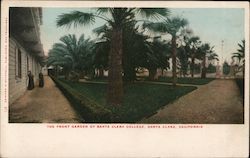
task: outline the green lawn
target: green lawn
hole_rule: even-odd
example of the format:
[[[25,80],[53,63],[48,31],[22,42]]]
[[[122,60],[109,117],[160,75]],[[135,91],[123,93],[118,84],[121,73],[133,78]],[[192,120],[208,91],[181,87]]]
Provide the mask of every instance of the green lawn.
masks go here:
[[[186,78],[179,78],[177,79],[177,83],[182,84],[188,84],[199,85],[203,85],[208,83],[215,79],[216,78],[207,78],[203,79],[199,78],[190,78],[184,77]],[[170,77],[159,77],[159,79],[154,81],[155,82],[161,82],[172,83],[172,78]],[[108,81],[107,77],[103,77],[105,78],[95,78],[88,81],[106,82]],[[137,77],[137,79],[148,81],[148,77]]]
[[[177,81],[177,83],[182,84],[189,84],[198,85],[202,85],[206,84],[215,79],[216,78],[207,78],[203,79],[199,78],[178,78]],[[155,81],[170,83],[172,83],[172,78],[170,77],[159,77],[159,79]]]
[[[87,83],[83,83],[67,81],[60,79],[65,83],[80,93],[86,96],[97,103],[111,110],[115,118],[114,122],[121,122],[123,123],[136,122],[140,120],[145,117],[149,116],[155,113],[159,109],[164,106],[180,97],[196,89],[196,87],[186,86],[180,86],[174,87],[166,85],[161,85],[141,83],[136,83],[126,84],[124,87],[125,97],[124,95],[123,105],[120,107],[116,107],[116,108],[106,105],[106,84]]]

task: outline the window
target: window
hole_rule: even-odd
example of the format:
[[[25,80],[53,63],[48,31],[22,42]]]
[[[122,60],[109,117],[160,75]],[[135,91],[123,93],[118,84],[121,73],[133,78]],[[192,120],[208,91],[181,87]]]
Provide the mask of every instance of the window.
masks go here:
[[[16,62],[15,60],[16,68],[16,73],[15,73],[17,78],[21,78],[21,63],[22,65],[21,61],[22,57],[21,59],[21,53],[20,49],[17,48],[16,51],[16,56],[15,54],[16,58]]]

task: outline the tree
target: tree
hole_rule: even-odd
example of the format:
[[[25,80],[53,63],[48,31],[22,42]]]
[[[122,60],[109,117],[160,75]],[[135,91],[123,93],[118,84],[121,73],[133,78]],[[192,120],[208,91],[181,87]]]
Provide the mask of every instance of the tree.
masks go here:
[[[162,16],[167,16],[169,12],[169,9],[160,8],[156,9],[148,8],[98,8],[96,13],[86,13],[78,11],[74,11],[67,14],[63,14],[59,16],[57,22],[57,26],[71,26],[71,24],[78,25],[84,25],[89,24],[95,22],[95,18],[99,18],[105,20],[112,29],[111,38],[110,50],[109,55],[109,67],[108,82],[108,86],[107,101],[109,105],[121,105],[122,101],[123,93],[122,70],[123,43],[123,30],[131,21],[135,20],[136,15],[140,15],[143,17],[156,19]]]
[[[223,67],[223,73],[224,75],[228,75],[230,72],[230,65],[225,61],[224,60]]]
[[[177,66],[176,62],[177,54],[177,39],[181,37],[182,36],[181,31],[187,26],[188,22],[187,20],[179,17],[174,17],[170,18],[167,18],[164,22],[150,23],[144,23],[144,28],[147,28],[156,32],[165,33],[167,33],[171,35],[172,36],[171,41],[171,45],[172,71],[173,81],[173,85],[176,86],[177,80],[177,70],[176,72]]]
[[[70,35],[70,34],[64,36],[60,38],[60,43],[55,43],[52,48],[53,49],[49,50],[48,65],[51,65],[58,66],[62,67],[66,78],[69,79],[69,73],[73,71],[74,72],[80,72],[85,70],[89,68],[92,64],[90,59],[92,58],[93,49],[93,45],[94,43],[89,39],[85,39],[83,34],[81,35],[79,39],[77,39],[75,35]]]
[[[168,43],[167,43],[159,37],[154,37],[152,42],[148,42],[148,46],[144,48],[144,54],[142,53],[139,54],[138,59],[142,62],[138,66],[147,68],[149,72],[149,80],[153,80],[157,79],[156,72],[157,74],[157,69],[159,68],[162,70],[169,68],[169,62],[168,62],[170,55],[170,48]]]
[[[217,60],[218,62],[218,55],[214,52],[213,48],[215,47],[211,47],[209,43],[204,43],[206,44],[202,44],[198,49],[198,53],[201,55],[202,63],[202,67],[201,78],[206,78],[206,62],[207,58],[209,60]]]
[[[238,43],[239,49],[237,49],[237,52],[233,53],[232,58],[234,58],[238,59],[238,61],[239,69],[243,71],[243,76],[244,74],[245,60],[245,40],[240,41],[243,43]]]
[[[216,66],[211,63],[210,62],[207,68],[207,73],[215,73],[216,71]]]
[[[194,75],[194,71],[195,59],[198,58],[199,54],[198,55],[197,50],[201,43],[200,38],[197,36],[192,36],[191,38],[187,38],[186,43],[186,47],[185,47],[191,59],[190,69],[191,71],[191,76],[193,79]]]
[[[179,60],[179,64],[178,67],[179,65],[180,76],[184,76],[184,78],[187,74],[188,67],[189,63],[188,58],[188,54],[184,46],[182,46],[178,48],[177,51],[177,56]]]

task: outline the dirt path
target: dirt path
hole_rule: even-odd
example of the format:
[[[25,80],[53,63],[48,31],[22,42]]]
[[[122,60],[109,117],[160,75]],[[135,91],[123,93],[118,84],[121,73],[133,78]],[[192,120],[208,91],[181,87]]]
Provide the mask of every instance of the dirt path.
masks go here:
[[[45,81],[45,85],[42,89],[36,86],[33,90],[29,91],[26,91],[24,95],[11,105],[10,106],[10,112],[9,114],[10,118],[10,122],[30,122],[57,123],[74,123],[81,122],[82,119],[77,115],[66,98],[65,98],[61,92],[55,85],[51,78],[47,76],[44,76]]]
[[[167,105],[162,109],[158,111],[158,113],[149,118],[143,119],[140,123],[215,123],[219,124],[236,123],[243,123],[243,101],[240,95],[239,90],[236,84],[233,80],[213,80],[209,84],[203,85],[198,87],[198,89],[184,96],[172,103]]]

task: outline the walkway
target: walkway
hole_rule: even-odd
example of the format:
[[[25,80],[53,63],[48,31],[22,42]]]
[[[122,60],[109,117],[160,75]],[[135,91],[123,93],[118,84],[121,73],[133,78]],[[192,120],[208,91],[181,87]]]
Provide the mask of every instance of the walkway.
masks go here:
[[[51,78],[47,76],[44,76],[45,81],[45,85],[42,89],[36,86],[32,91],[26,91],[24,95],[11,105],[10,106],[10,122],[18,123],[18,122],[22,123],[26,122],[37,123],[74,123],[81,122],[82,119],[77,115],[66,98],[65,98],[61,92],[55,85]]]
[[[158,113],[149,118],[146,118],[140,121],[142,123],[202,123],[204,124],[209,123],[224,124],[239,123],[243,123],[243,101],[240,95],[239,90],[234,80],[224,80],[218,79],[220,80],[215,80],[205,85],[199,86],[198,89],[182,97],[174,102],[169,104],[162,109],[158,111]]]

